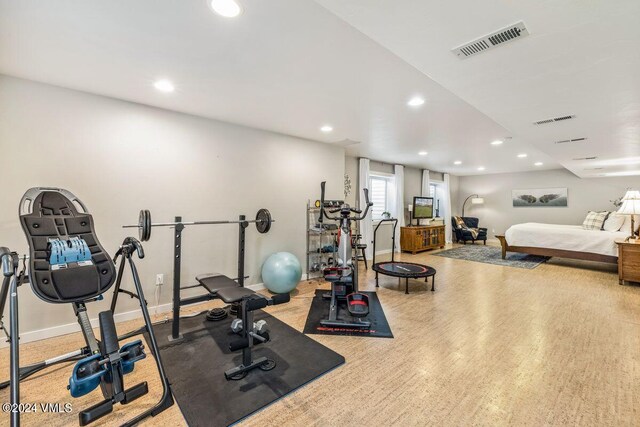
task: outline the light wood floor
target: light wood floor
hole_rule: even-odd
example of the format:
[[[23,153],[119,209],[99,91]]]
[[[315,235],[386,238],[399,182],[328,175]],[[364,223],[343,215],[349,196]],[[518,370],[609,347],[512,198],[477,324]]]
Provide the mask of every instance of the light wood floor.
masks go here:
[[[395,337],[390,339],[312,335],[314,339],[345,356],[347,363],[244,421],[246,426],[431,425],[532,425],[558,425],[611,426],[640,425],[640,287],[618,285],[614,266],[555,259],[531,271],[439,257],[423,254],[403,255],[401,259],[428,264],[438,269],[435,294],[416,282],[407,296],[396,280],[382,276],[378,293]],[[23,402],[73,402],[74,409],[88,407],[98,399],[99,392],[80,399],[71,399],[65,388],[71,367],[62,366],[22,383]],[[289,304],[268,308],[271,314],[302,331],[313,294],[319,282],[303,282]],[[78,333],[21,346],[22,364],[80,348],[82,339]],[[152,393],[126,407],[122,406],[95,425],[116,425],[154,402],[159,395]],[[23,418],[23,425],[78,425],[76,412],[65,415],[26,414]],[[152,359],[145,360],[127,378],[128,385],[150,377],[150,389],[159,387]],[[144,425],[185,425],[177,404],[157,417],[147,420]],[[8,373],[8,351],[0,350],[0,370],[3,380]],[[362,290],[374,290],[374,275],[369,271],[362,279]],[[139,322],[133,321],[118,325],[120,333],[133,328]],[[8,391],[0,392],[1,402],[8,402]],[[8,425],[8,417],[0,413],[0,424]]]

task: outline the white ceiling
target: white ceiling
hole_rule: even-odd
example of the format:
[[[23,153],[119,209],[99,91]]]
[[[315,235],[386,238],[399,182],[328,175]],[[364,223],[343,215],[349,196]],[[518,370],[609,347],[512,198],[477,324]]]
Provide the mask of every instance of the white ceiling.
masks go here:
[[[316,0],[334,13],[511,131],[514,138],[531,144],[580,177],[599,176],[609,173],[640,173],[640,0],[586,1],[582,0],[510,1],[501,0],[465,1],[411,0]],[[450,49],[521,20],[525,21],[531,35],[465,59],[459,59]],[[533,125],[534,120],[576,114],[573,120],[538,126]],[[554,141],[587,136],[586,142],[557,145]],[[573,160],[597,155],[595,161]]]
[[[587,173],[569,159],[594,155],[613,163],[619,158],[632,156],[640,161],[640,110],[639,83],[640,67],[637,1],[593,2],[520,2],[474,1],[452,2],[413,0],[238,0],[245,12],[232,20],[212,14],[204,0],[135,0],[70,1],[0,0],[0,73],[330,143],[348,139],[362,142],[347,148],[350,154],[465,175],[478,173],[477,166],[486,166],[486,173],[534,170],[533,161],[543,161],[542,169],[564,166],[583,176]],[[533,35],[461,62],[449,49],[523,18]],[[531,121],[564,114],[577,114],[573,122],[534,128]],[[581,136],[590,138],[577,149],[553,146],[550,141]],[[173,94],[158,93],[152,83],[160,77],[172,79],[177,88]],[[418,109],[408,108],[406,101],[418,93],[428,101]],[[597,172],[640,168],[636,165],[615,165]],[[336,129],[329,135],[321,134],[319,127],[328,122]],[[513,137],[497,148],[489,145],[492,139]],[[520,151],[530,154],[527,159],[515,159]],[[416,155],[421,149],[430,152],[426,158]],[[462,166],[453,166],[453,160],[463,160]]]

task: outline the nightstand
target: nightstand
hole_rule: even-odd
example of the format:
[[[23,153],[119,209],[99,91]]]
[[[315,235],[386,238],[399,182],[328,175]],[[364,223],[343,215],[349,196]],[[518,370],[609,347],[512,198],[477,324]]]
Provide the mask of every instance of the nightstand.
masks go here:
[[[621,241],[616,241],[618,248],[618,262],[619,284],[625,284],[625,282],[640,282],[640,240],[632,240],[627,242]]]

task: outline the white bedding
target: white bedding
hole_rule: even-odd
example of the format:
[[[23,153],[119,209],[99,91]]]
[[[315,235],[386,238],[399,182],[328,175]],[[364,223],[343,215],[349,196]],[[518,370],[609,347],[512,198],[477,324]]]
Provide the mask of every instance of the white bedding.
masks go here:
[[[598,254],[612,256],[618,256],[616,240],[624,240],[630,232],[620,231],[615,232],[583,229],[581,225],[565,225],[534,223],[524,223],[511,226],[505,233],[505,237],[509,246],[517,246],[546,248]]]

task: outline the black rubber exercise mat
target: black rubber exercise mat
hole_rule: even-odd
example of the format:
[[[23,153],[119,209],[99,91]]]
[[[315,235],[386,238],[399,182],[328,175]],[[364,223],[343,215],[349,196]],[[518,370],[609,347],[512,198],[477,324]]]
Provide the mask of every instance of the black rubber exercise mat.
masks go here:
[[[269,324],[271,341],[254,347],[254,358],[264,356],[276,360],[277,365],[272,371],[253,370],[243,379],[236,381],[226,381],[224,371],[241,363],[241,352],[229,352],[228,343],[237,337],[230,329],[231,317],[218,322],[206,321],[204,315],[181,319],[181,332],[184,336],[184,342],[170,343],[167,338],[171,329],[170,323],[156,325],[154,328],[163,362],[177,402],[189,426],[228,426],[248,416],[345,362],[344,357],[308,337],[263,311],[259,310],[255,312],[255,321],[263,319]]]
[[[392,332],[385,315],[381,304],[375,292],[361,292],[369,297],[369,315],[362,320],[368,320],[372,323],[370,328],[342,328],[325,326],[321,325],[320,321],[328,317],[330,300],[322,296],[331,292],[326,290],[316,290],[307,318],[304,329],[305,334],[347,335],[356,336],[393,338]],[[346,301],[339,301],[338,319],[351,321],[352,319],[347,310]]]

